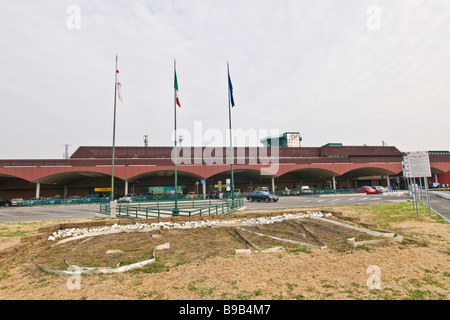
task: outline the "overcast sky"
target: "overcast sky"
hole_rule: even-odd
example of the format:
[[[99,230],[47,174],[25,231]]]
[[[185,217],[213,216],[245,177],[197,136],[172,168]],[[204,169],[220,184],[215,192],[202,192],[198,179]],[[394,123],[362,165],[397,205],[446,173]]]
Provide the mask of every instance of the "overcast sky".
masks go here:
[[[149,145],[173,146],[173,62],[176,57],[181,109],[177,109],[177,124],[187,143],[206,145],[221,142],[226,145],[228,122],[227,65],[229,61],[236,105],[232,111],[233,129],[249,134],[256,132],[258,139],[275,132],[299,131],[303,138],[302,147],[317,147],[330,142],[339,142],[345,145],[382,145],[382,141],[403,151],[428,150],[450,150],[450,1],[438,0],[429,1],[399,0],[394,1],[336,0],[309,1],[305,0],[135,0],[131,1],[111,0],[1,0],[0,5],[1,44],[0,57],[2,68],[0,80],[1,115],[0,136],[0,159],[42,158],[61,159],[67,143],[71,154],[80,146],[112,146],[115,57],[117,53],[124,100],[117,103],[116,146],[143,146],[143,135],[149,135]]]

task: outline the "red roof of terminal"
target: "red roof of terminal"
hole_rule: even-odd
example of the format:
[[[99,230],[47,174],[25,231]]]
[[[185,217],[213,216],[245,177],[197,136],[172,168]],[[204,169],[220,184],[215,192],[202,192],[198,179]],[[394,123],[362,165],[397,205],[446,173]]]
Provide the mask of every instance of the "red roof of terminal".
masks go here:
[[[321,147],[312,147],[290,148],[283,147],[278,149],[280,158],[289,157],[299,158],[310,157],[357,157],[402,157],[403,153],[399,151],[396,147],[390,146],[323,146]],[[115,154],[116,158],[125,158],[129,159],[144,158],[170,158],[173,147],[136,147],[124,146],[115,148]],[[81,146],[72,154],[71,159],[103,159],[112,157],[112,147],[100,146]],[[264,147],[240,147],[235,148],[235,155],[239,151],[243,151],[247,156],[250,152],[265,149]],[[228,151],[228,147],[223,147],[222,153],[225,157]],[[191,148],[191,154],[194,154],[194,147],[184,147],[182,149]],[[270,155],[271,148],[268,148],[268,154]],[[202,147],[202,154],[205,149],[205,147]],[[218,146],[215,150],[221,150]]]

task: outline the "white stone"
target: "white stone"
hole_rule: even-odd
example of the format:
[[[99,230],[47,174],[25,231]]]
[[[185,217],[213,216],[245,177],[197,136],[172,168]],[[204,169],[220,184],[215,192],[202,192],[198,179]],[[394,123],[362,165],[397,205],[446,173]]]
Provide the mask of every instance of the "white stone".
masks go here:
[[[115,224],[98,228],[88,229],[87,228],[83,229],[72,228],[55,232],[51,235],[55,241],[56,238],[84,235],[91,233],[97,233],[106,232],[110,230],[123,229],[127,230],[148,229],[184,229],[208,227],[216,225],[228,225],[251,224],[263,225],[264,224],[271,224],[284,221],[284,220],[311,217],[329,217],[333,215],[330,213],[324,214],[320,211],[308,211],[307,213],[289,214],[284,214],[279,216],[269,217],[265,217],[246,219],[221,220],[191,221],[185,222],[184,224],[168,222],[164,222],[147,224],[137,223],[133,225],[127,225],[123,226]]]

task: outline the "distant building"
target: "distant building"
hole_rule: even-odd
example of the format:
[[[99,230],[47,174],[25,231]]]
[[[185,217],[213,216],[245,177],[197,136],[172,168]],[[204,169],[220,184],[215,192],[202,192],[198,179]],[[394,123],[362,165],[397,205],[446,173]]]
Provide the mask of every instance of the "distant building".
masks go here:
[[[405,185],[403,177],[402,162],[405,154],[393,146],[344,146],[334,142],[320,147],[300,147],[301,138],[299,132],[287,132],[280,136],[263,139],[264,147],[234,147],[234,188],[245,192],[257,189],[267,189],[272,192],[308,186],[312,189],[351,189],[363,186],[390,186],[402,189]],[[66,198],[72,196],[109,196],[112,190],[112,158],[113,154],[111,146],[81,146],[67,159],[0,159],[0,198],[6,199],[62,196]],[[158,195],[175,192],[173,146],[115,146],[114,193],[118,196],[126,194]],[[230,151],[228,147],[201,147],[185,146],[179,149],[177,185],[180,193],[196,192],[200,183],[202,192],[212,193],[230,177]],[[431,151],[429,155],[432,176],[427,181],[439,184],[450,184],[450,151]],[[276,148],[276,143],[282,147]]]
[[[327,146],[343,146],[343,144],[341,143],[328,143],[323,146],[329,147]]]
[[[273,147],[277,146],[282,147],[297,148],[301,147],[301,143],[302,139],[299,132],[286,132],[281,135],[282,136],[272,137],[268,137],[263,139],[259,142],[263,143],[264,147]]]

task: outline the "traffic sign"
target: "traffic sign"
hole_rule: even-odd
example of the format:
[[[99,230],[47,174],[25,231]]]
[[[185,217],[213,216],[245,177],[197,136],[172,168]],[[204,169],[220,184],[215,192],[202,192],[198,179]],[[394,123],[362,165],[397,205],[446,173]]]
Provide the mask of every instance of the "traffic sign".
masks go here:
[[[411,178],[418,177],[416,178],[423,177],[431,177],[431,170],[430,165],[429,156],[427,151],[417,151],[415,152],[407,152],[404,158],[404,173],[406,177],[413,177]]]

